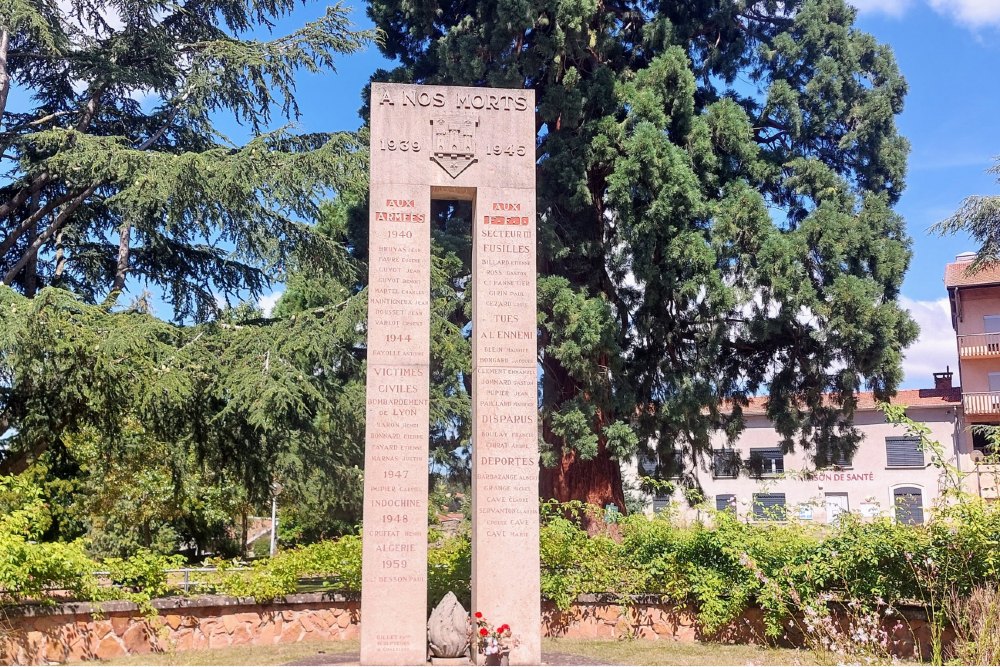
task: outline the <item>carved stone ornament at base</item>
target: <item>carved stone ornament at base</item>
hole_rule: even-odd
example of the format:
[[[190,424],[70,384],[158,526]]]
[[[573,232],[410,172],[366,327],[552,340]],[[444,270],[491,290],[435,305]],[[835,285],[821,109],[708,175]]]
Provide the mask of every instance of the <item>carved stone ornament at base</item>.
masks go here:
[[[469,616],[457,598],[452,592],[448,592],[437,606],[432,611],[429,619],[427,632],[428,636],[429,651],[432,658],[458,658],[468,655],[470,645],[469,630]]]

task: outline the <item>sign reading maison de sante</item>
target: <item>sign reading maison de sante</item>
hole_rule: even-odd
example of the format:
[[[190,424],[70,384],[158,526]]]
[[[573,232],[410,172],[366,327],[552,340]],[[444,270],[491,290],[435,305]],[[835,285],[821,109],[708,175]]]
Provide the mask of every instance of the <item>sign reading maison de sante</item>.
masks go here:
[[[538,481],[535,178],[534,91],[375,83],[371,91],[371,148],[368,353],[361,644],[362,664],[419,664],[426,659],[428,464],[429,421],[430,237],[432,198],[473,202],[473,328],[472,332],[473,440],[473,541],[472,604],[495,624],[508,623],[519,642],[510,655],[510,664],[540,663],[540,619],[538,549]]]

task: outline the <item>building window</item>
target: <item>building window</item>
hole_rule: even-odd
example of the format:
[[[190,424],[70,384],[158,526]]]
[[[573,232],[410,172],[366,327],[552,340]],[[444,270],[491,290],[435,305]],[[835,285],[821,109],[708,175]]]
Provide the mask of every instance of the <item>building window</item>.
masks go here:
[[[853,468],[853,453],[848,453],[844,451],[830,451],[832,452],[817,453],[815,460],[817,468],[829,468],[831,467],[843,469]]]
[[[658,464],[656,455],[643,452],[639,456],[639,472],[641,476],[655,476]]]
[[[896,521],[900,523],[914,525],[924,523],[922,499],[922,493],[920,489],[916,487],[900,487],[893,490],[893,495]]]
[[[781,493],[769,493],[765,494],[753,494],[753,517],[757,520],[784,521],[786,518],[785,508],[786,502],[785,494]]]
[[[713,455],[713,477],[718,478],[737,478],[739,471],[739,457],[736,451],[730,450],[714,450]]]
[[[639,476],[652,477],[660,479],[681,479],[683,472],[683,451],[674,449],[666,451],[656,451],[639,453]]]
[[[986,456],[995,457],[998,453],[997,449],[990,441],[990,436],[983,432],[978,427],[988,426],[991,427],[1000,427],[1000,423],[994,422],[988,423],[974,423],[970,425],[971,429],[972,437],[973,450],[981,453]]]
[[[825,501],[827,516],[827,522],[832,524],[837,522],[840,516],[849,511],[849,501],[847,493],[825,493]]]
[[[784,467],[783,460],[784,454],[781,448],[750,448],[750,458],[748,462],[748,468],[757,476],[766,477],[779,475],[784,473]]]
[[[899,437],[891,436],[886,438],[886,445],[887,467],[894,468],[920,468],[925,467],[924,454],[920,447],[920,438],[907,436]]]
[[[720,494],[715,496],[716,502],[716,510],[722,512],[729,512],[735,515],[736,513],[736,496],[732,494]]]

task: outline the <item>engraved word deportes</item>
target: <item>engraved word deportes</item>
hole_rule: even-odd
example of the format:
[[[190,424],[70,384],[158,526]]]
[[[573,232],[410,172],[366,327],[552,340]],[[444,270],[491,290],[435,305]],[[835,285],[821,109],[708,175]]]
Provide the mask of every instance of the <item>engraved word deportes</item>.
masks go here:
[[[540,664],[540,613],[538,523],[535,147],[534,92],[529,91],[374,83],[371,96],[370,260],[361,622],[361,662],[366,665],[424,664],[426,658],[428,467],[429,421],[430,234],[431,200],[470,201],[473,207],[473,360],[473,518],[472,607],[510,624],[518,641],[509,658],[512,665]]]

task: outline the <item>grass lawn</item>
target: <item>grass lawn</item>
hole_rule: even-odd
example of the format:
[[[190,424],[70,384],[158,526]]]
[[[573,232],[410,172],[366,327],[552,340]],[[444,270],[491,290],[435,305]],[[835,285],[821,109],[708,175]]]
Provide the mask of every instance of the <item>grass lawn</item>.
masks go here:
[[[267,646],[243,646],[214,649],[202,649],[180,652],[136,655],[88,664],[128,665],[280,665],[309,658],[321,653],[329,655],[346,654],[356,658],[359,651],[359,641],[303,641],[305,642]]]
[[[789,649],[773,649],[750,645],[739,645],[636,640],[624,641],[557,639],[543,639],[543,652],[557,652],[585,656],[608,663],[627,665],[816,665],[811,652]]]
[[[639,665],[814,665],[813,656],[809,652],[783,649],[770,649],[754,646],[744,646],[643,641],[611,641],[556,639],[543,639],[543,653],[560,653],[577,655],[612,664]],[[134,656],[101,662],[110,665],[279,665],[310,658],[323,652],[326,656],[343,655],[356,659],[360,647],[357,641],[344,642],[311,642],[263,647],[250,646]]]

